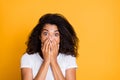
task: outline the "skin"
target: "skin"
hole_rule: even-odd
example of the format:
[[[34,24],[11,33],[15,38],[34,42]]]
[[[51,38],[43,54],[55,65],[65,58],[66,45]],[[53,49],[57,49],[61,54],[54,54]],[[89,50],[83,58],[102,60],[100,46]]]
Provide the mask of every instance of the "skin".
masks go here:
[[[43,55],[44,60],[35,78],[36,79],[33,79],[32,72],[33,71],[29,68],[22,68],[21,71],[22,76],[22,80],[45,80],[49,65],[51,66],[53,72],[54,78],[54,80],[76,80],[76,72],[75,68],[71,68],[66,70],[65,78],[63,75],[59,66],[57,62],[57,57],[59,48],[60,38],[60,34],[56,25],[50,24],[46,24],[43,28],[42,32],[40,36],[40,37],[42,44],[42,48],[41,48]]]

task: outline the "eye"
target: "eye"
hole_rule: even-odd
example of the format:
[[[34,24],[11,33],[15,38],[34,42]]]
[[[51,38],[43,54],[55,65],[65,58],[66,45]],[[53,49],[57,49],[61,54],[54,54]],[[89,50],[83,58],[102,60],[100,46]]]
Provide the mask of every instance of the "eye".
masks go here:
[[[58,37],[59,35],[59,33],[55,33],[55,36]]]
[[[46,32],[41,33],[45,36],[49,33],[47,32]]]

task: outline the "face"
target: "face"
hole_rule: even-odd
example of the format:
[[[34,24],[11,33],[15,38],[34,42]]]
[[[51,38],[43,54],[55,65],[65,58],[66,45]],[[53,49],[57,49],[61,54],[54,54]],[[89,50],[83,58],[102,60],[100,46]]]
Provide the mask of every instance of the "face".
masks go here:
[[[45,40],[49,38],[52,42],[53,38],[57,43],[58,45],[60,42],[60,34],[56,25],[52,24],[45,24],[45,25],[42,30],[40,38],[41,38],[41,40],[42,44]]]

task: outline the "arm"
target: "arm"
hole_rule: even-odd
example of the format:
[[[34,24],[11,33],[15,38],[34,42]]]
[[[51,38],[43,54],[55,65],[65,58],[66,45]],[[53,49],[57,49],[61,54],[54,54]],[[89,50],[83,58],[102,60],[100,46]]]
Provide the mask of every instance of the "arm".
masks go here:
[[[74,68],[68,68],[66,71],[65,78],[63,75],[58,63],[57,62],[57,58],[59,47],[55,40],[49,45],[51,46],[51,50],[50,55],[51,53],[50,58],[50,65],[52,69],[54,77],[55,80],[76,80],[76,69]]]
[[[44,60],[41,66],[40,67],[40,68],[35,78],[34,79],[35,80],[45,80],[48,69],[48,68],[50,64],[50,56],[48,54],[49,51],[47,50],[50,50],[49,47],[50,49],[49,44],[49,40],[46,40],[42,48],[42,49]],[[22,80],[33,80],[33,79],[32,69],[30,68],[22,68],[21,70]]]
[[[75,68],[70,68],[70,69],[66,70],[66,78],[64,79],[64,77],[63,77],[62,72],[61,72],[59,67],[58,64],[55,63],[55,64],[53,63],[53,66],[51,65],[52,66],[53,74],[54,74],[55,80],[76,80],[76,69]],[[23,68],[21,69],[21,72],[22,73],[21,76],[22,76],[22,80],[33,80],[33,77],[32,77],[32,70],[30,68]],[[37,80],[37,77],[39,78],[40,77],[39,74],[42,74],[40,72],[43,72],[44,75],[46,74],[46,71],[44,71],[44,70],[48,70],[46,69],[48,67],[44,68],[44,65],[43,65],[43,68],[40,69],[43,70],[43,71],[39,71],[38,76],[36,77],[36,79],[34,79],[34,80]],[[58,75],[60,75],[58,76]],[[58,77],[60,77],[58,78]],[[59,79],[59,78],[61,78]],[[43,68],[44,68],[44,69]],[[62,76],[61,76],[62,75]],[[62,79],[63,78],[63,79]],[[40,79],[41,80],[41,79]],[[42,79],[43,80],[43,79]]]
[[[52,69],[54,76],[55,80],[76,80],[76,69],[74,68],[70,68],[66,70],[66,72],[65,77],[64,77],[58,64],[56,60],[52,60],[51,64],[50,65]]]
[[[76,69],[74,68],[70,68],[66,70],[66,72],[65,77],[64,77],[58,64],[57,61],[52,61],[51,64],[52,69],[54,76],[55,80],[76,80]]]
[[[65,80],[65,77],[64,77],[58,64],[57,61],[52,61],[51,64],[51,66],[55,80]]]
[[[33,80],[33,77],[31,68],[22,68],[21,70],[21,74],[22,80]]]
[[[50,58],[49,51],[50,53],[49,49],[50,51],[50,46],[49,46],[50,44],[50,40],[48,39],[44,42],[44,46],[43,44],[41,51],[42,49],[44,61],[43,62],[42,66],[41,66],[37,75],[34,80],[45,80],[48,69],[48,68],[50,64]]]
[[[40,68],[38,73],[34,80],[45,80],[45,79],[47,72],[49,64],[48,62],[43,62],[43,63]],[[30,68],[22,68],[21,71],[22,80],[33,80],[33,78],[32,69]]]
[[[66,77],[66,80],[76,80],[76,69],[75,68],[71,68],[66,70],[66,75],[65,73]]]
[[[65,77],[64,77],[60,68],[57,62],[57,58],[59,47],[55,40],[54,39],[50,45],[51,49],[50,54],[50,66],[51,66],[54,77],[55,80],[65,80]]]
[[[36,76],[34,80],[45,80],[48,69],[49,65],[49,62],[43,62],[43,63],[40,68],[37,75]]]

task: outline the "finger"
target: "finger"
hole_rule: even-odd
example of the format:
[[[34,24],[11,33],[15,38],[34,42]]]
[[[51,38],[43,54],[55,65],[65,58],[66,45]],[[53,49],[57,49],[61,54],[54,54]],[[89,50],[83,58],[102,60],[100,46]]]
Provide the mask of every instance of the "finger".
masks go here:
[[[52,52],[54,48],[55,50],[54,46],[53,41],[51,41],[50,45],[50,49]]]
[[[50,45],[51,43],[49,41],[48,50],[48,54],[51,54],[51,49]]]
[[[52,42],[52,49],[53,53],[57,53],[58,51],[58,46],[56,41],[55,38]]]
[[[57,44],[56,40],[54,38],[53,40],[53,47],[58,47]]]
[[[43,45],[42,48],[43,52],[44,51],[46,50],[46,46],[48,43],[49,39],[46,39],[46,40]]]
[[[48,53],[49,53],[50,49],[50,40],[48,40],[45,47],[45,52]]]
[[[49,39],[47,38],[41,43],[43,44]]]

